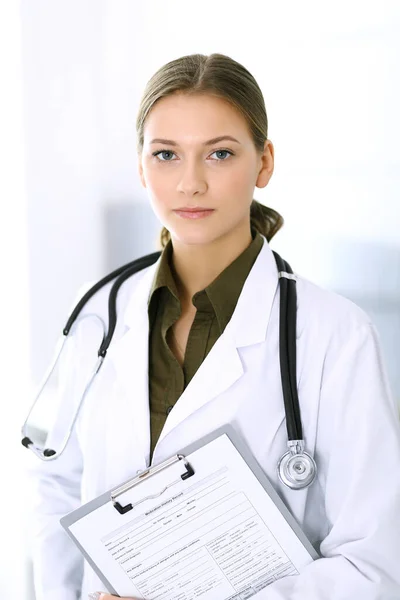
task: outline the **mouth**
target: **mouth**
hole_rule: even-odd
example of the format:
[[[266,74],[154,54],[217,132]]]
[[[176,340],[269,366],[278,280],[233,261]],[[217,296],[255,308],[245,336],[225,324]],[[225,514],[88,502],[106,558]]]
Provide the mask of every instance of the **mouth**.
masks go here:
[[[173,212],[182,218],[191,219],[195,219],[204,218],[211,215],[215,209],[210,209],[198,206],[196,207],[184,207],[174,210]]]

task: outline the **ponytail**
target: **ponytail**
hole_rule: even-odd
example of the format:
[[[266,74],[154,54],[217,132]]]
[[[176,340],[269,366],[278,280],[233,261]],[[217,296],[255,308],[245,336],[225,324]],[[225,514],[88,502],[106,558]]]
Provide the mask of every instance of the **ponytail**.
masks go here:
[[[250,209],[250,218],[251,228],[255,229],[257,232],[266,237],[268,242],[273,238],[276,233],[280,230],[284,223],[284,219],[278,212],[271,208],[264,205],[253,199]]]

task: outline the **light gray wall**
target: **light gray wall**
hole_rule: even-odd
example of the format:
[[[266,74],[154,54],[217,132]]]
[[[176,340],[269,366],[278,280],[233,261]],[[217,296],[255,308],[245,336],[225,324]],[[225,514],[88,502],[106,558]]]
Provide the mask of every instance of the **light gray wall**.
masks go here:
[[[147,198],[137,176],[134,123],[141,92],[148,78],[164,63],[183,54],[223,52],[243,63],[255,76],[264,92],[276,158],[275,174],[265,190],[256,190],[255,197],[281,211],[287,223],[273,244],[300,274],[353,299],[372,314],[381,334],[393,386],[400,398],[400,386],[398,362],[400,331],[399,231],[400,227],[399,123],[400,87],[398,74],[400,3],[392,1],[339,0],[335,2],[251,0],[245,3],[167,1],[97,0],[22,0],[23,81],[28,211],[31,347],[30,357],[35,381],[42,375],[77,290],[85,281],[96,279],[114,267],[153,249],[159,225],[150,213]]]
[[[0,108],[0,271],[2,277],[0,299],[1,331],[0,358],[0,376],[2,388],[0,406],[0,427],[1,441],[0,464],[1,481],[0,488],[0,597],[15,600],[26,597],[28,581],[26,575],[27,554],[25,550],[27,517],[26,512],[26,487],[21,466],[23,453],[20,441],[20,428],[24,417],[29,395],[29,343],[27,247],[26,232],[27,228],[23,138],[21,28],[18,2],[0,2],[0,71],[1,75]]]
[[[226,21],[226,4],[205,2],[200,6],[177,0],[170,2],[153,1],[140,3],[127,0],[57,0],[23,1],[24,72],[29,210],[32,347],[31,357],[35,379],[42,373],[77,290],[84,281],[96,279],[113,266],[155,248],[154,234],[159,228],[147,209],[147,198],[137,176],[134,123],[140,95],[148,78],[162,64],[184,53],[221,51],[242,62],[253,72],[264,92],[276,157],[275,175],[266,189],[256,191],[255,197],[281,211],[287,224],[274,243],[298,271],[321,284],[349,295],[372,312],[382,330],[393,383],[400,396],[394,350],[387,342],[391,322],[396,331],[400,284],[388,265],[396,262],[400,246],[399,157],[398,147],[400,91],[398,73],[400,4],[395,2],[282,3],[257,1],[229,6],[229,27]],[[141,212],[152,233],[146,239],[141,222],[132,221]],[[379,310],[372,309],[371,294],[379,294]],[[357,258],[357,273],[349,266],[355,261],[346,254],[349,248]],[[371,290],[371,281],[377,282],[381,273],[383,283]],[[371,272],[371,277],[363,278],[359,272]]]

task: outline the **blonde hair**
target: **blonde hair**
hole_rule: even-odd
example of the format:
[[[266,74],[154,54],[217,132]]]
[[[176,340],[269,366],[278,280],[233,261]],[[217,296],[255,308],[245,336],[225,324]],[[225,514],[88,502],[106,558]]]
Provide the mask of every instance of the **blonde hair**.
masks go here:
[[[182,57],[165,64],[150,79],[147,84],[142,97],[136,121],[137,141],[137,149],[140,154],[143,148],[145,121],[156,102],[162,98],[178,93],[195,94],[210,94],[227,101],[240,112],[247,121],[256,149],[261,153],[264,149],[264,144],[268,137],[268,122],[263,95],[255,79],[245,67],[231,58],[221,54],[215,53],[208,56],[200,54],[195,54]],[[251,227],[266,237],[269,242],[283,225],[283,218],[277,211],[265,206],[253,199],[250,209],[250,221]],[[160,236],[161,247],[165,247],[170,238],[170,232],[163,226]]]

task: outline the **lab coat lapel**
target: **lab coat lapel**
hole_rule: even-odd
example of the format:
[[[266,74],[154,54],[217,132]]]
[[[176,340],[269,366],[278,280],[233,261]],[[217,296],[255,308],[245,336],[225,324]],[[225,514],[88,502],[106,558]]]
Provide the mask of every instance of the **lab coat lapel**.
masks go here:
[[[219,338],[176,403],[163,428],[158,443],[162,441],[165,436],[181,423],[184,419],[214,398],[221,394],[243,375],[243,367],[232,335],[229,332]]]
[[[245,282],[232,318],[227,327],[233,334],[237,348],[253,345],[265,341],[273,303],[278,287],[278,272],[274,256],[265,238],[264,244]]]
[[[224,332],[218,339],[179,399],[168,417],[159,439],[159,443],[188,416],[212,400],[226,391],[243,376],[244,370],[240,355],[240,348],[265,341],[272,306],[278,283],[278,278],[275,260],[265,239],[264,244],[249,275],[246,280],[233,315]]]

